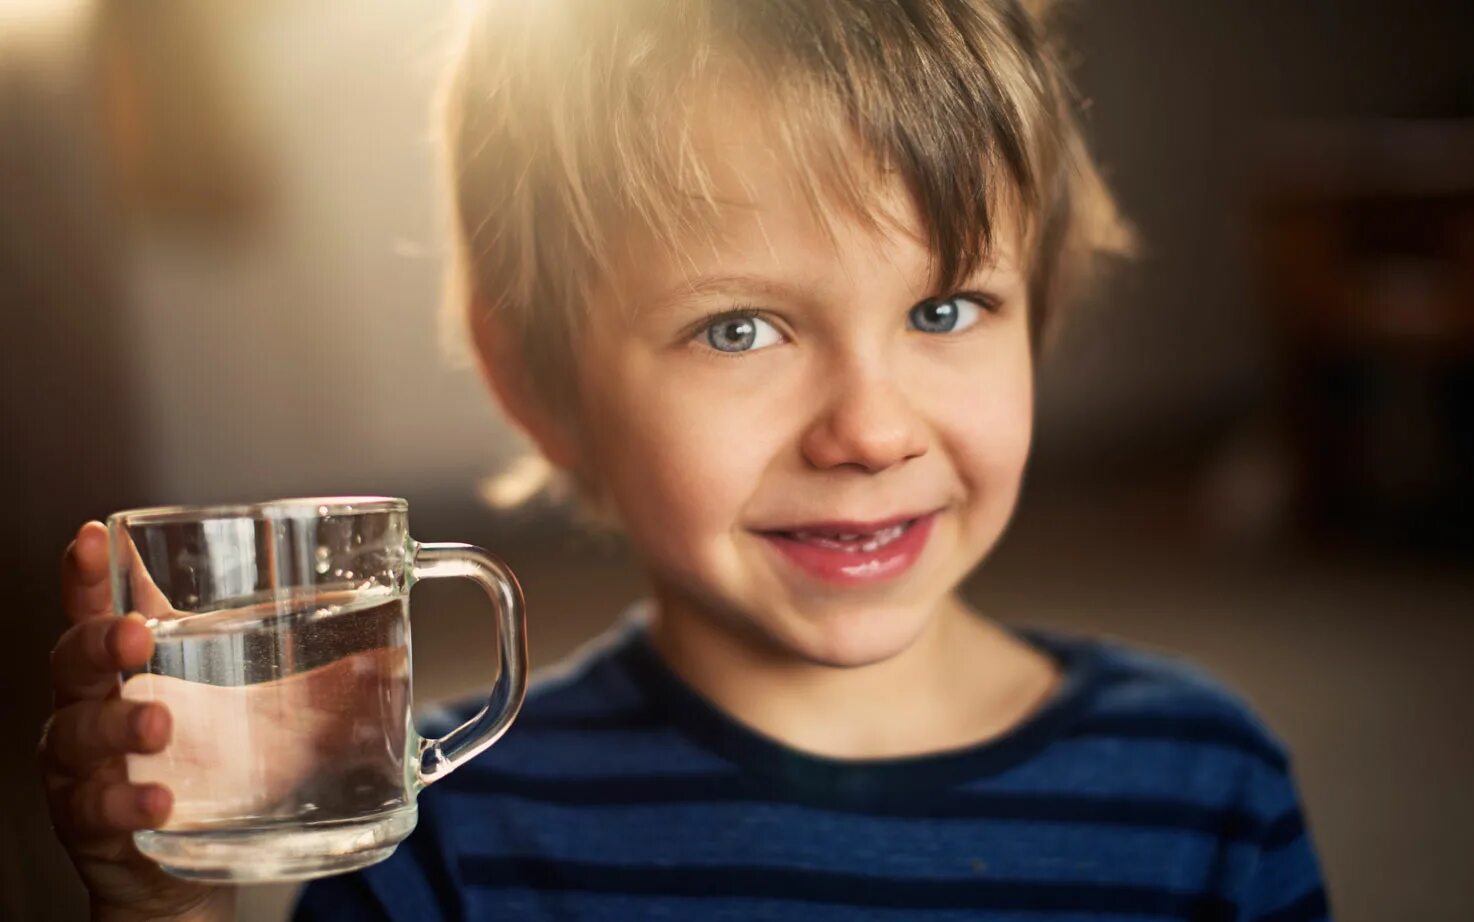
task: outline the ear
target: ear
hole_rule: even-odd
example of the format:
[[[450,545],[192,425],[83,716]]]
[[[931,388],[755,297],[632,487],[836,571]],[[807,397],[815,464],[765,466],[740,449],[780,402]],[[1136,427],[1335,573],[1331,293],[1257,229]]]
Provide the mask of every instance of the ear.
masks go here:
[[[547,460],[559,469],[569,469],[576,459],[575,421],[551,407],[538,393],[518,337],[496,313],[478,302],[472,304],[471,323],[477,360],[482,376],[505,410],[519,427],[530,437]]]

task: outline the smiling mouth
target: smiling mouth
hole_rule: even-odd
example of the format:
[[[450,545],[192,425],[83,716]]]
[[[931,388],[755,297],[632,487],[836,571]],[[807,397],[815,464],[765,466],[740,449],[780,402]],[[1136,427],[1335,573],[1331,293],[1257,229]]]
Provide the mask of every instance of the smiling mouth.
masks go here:
[[[853,554],[873,554],[893,542],[900,541],[917,524],[937,513],[933,510],[926,513],[900,515],[868,521],[851,520],[808,521],[793,526],[759,530],[758,534],[770,538],[780,538],[834,551],[844,551]]]
[[[928,541],[938,511],[869,522],[855,521],[810,522],[789,528],[765,529],[757,532],[795,571],[830,584],[856,585],[893,579],[908,571],[920,556]]]
[[[917,522],[917,517],[903,522],[868,531],[844,531],[816,528],[777,531],[772,533],[796,541],[822,548],[852,553],[874,553],[902,537]]]

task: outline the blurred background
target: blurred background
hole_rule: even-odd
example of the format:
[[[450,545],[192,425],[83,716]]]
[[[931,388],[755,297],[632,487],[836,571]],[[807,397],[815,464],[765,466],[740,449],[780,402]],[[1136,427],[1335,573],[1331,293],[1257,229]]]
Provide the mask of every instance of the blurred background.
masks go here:
[[[1002,620],[1101,633],[1191,657],[1243,692],[1290,745],[1338,919],[1474,919],[1474,669],[1474,106],[1474,7],[1465,0],[1103,0],[1064,6],[1093,143],[1144,243],[1142,257],[1086,307],[1042,370],[1037,457],[1011,534],[965,587],[973,603]],[[430,100],[454,1],[0,0],[0,427],[10,665],[3,671],[5,728],[16,754],[0,763],[0,918],[84,919],[86,902],[42,809],[32,751],[49,704],[47,652],[60,630],[57,561],[79,523],[127,506],[331,493],[386,493],[410,498],[418,538],[477,542],[503,555],[525,581],[534,659],[546,664],[606,625],[641,591],[619,543],[584,537],[553,507],[496,514],[481,499],[481,481],[520,449],[472,372],[448,358],[436,320],[445,236],[434,171]],[[415,591],[418,705],[473,690],[492,670],[492,633],[472,588],[434,584]],[[279,920],[291,891],[268,887],[242,896],[243,919]]]

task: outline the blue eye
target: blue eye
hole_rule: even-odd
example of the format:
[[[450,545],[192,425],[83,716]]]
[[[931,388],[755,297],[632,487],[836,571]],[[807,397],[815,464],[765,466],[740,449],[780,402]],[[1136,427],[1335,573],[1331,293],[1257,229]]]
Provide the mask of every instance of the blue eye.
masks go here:
[[[739,314],[719,318],[703,329],[702,337],[711,348],[724,353],[741,353],[755,351],[782,342],[782,335],[771,323],[755,315]]]
[[[977,322],[983,309],[976,301],[966,297],[959,296],[946,299],[929,299],[913,307],[907,316],[911,328],[928,333],[952,333],[968,328]]]

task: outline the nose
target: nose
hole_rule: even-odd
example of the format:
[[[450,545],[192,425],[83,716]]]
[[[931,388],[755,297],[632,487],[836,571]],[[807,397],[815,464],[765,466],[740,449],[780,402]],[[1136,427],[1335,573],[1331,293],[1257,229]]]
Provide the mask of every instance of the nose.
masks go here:
[[[802,452],[809,463],[821,469],[851,466],[870,473],[878,473],[926,453],[927,445],[924,424],[885,368],[872,366],[851,368],[831,377],[830,399],[802,437]]]

